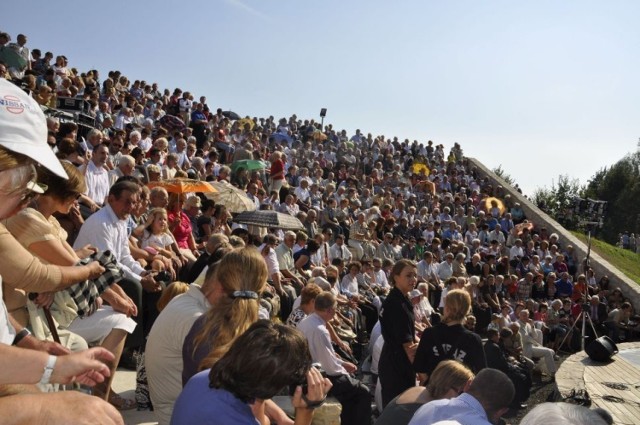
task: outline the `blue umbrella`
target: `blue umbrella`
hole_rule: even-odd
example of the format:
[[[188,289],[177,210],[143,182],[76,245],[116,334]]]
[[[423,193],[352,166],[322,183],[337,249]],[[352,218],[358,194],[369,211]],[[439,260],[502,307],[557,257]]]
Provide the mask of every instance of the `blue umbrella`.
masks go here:
[[[293,142],[293,141],[292,137],[287,134],[283,133],[273,133],[270,137],[276,142],[280,142],[285,141],[289,144]]]

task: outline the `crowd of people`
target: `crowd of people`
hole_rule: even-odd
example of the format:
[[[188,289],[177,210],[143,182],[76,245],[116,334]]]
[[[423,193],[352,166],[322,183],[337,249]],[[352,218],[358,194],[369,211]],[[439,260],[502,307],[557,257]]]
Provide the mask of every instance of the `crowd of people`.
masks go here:
[[[11,49],[24,58],[24,65],[0,63],[0,173],[3,202],[0,228],[5,255],[0,265],[7,318],[0,327],[0,343],[49,352],[33,359],[32,369],[59,370],[56,358],[75,360],[76,368],[56,380],[42,378],[42,383],[64,383],[88,371],[95,395],[119,409],[153,408],[160,423],[294,423],[272,399],[290,385],[296,423],[308,423],[328,394],[340,403],[343,424],[371,424],[373,391],[360,379],[364,366],[376,375],[378,423],[431,423],[447,419],[480,423],[496,422],[508,409],[524,407],[536,372],[554,378],[558,350],[577,350],[580,336],[571,326],[586,304],[594,324],[591,337],[607,333],[618,341],[635,336],[634,309],[606,276],[599,276],[578,258],[573,247],[527,218],[520,204],[469,166],[457,142],[447,153],[443,145],[340,130],[311,120],[240,117],[229,111],[210,110],[206,97],[140,80],[132,81],[116,70],[103,79],[97,71],[80,72],[68,66],[66,58],[29,49],[24,34],[11,44],[9,35],[0,32],[0,49]],[[262,228],[235,223],[236,211],[197,192],[178,193],[167,183],[174,179],[214,181],[241,189],[257,210],[271,210],[298,218],[300,229]],[[77,124],[42,115],[57,107],[56,97],[85,100],[96,127],[84,133]],[[110,390],[117,364],[138,370],[137,400],[127,400]],[[118,423],[114,409],[94,401],[93,408]],[[0,410],[21,401],[20,394],[0,398]],[[55,396],[68,405],[78,401],[63,394],[42,398],[44,405]],[[12,384],[36,382],[30,376],[4,381]],[[94,366],[97,358],[106,361],[108,368]],[[6,346],[18,362],[21,354]]]

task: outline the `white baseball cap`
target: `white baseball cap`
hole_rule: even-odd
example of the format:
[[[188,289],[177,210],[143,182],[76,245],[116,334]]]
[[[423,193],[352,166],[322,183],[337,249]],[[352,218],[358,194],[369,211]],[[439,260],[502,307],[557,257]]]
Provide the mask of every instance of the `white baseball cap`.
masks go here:
[[[32,159],[61,177],[69,178],[59,160],[47,143],[48,132],[45,117],[39,105],[21,89],[4,79],[0,79],[0,145],[8,150],[22,154]]]

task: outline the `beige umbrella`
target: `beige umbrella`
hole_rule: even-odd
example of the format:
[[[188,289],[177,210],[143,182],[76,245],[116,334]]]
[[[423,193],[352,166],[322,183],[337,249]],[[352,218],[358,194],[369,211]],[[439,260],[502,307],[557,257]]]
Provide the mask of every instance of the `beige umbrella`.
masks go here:
[[[211,186],[217,191],[203,194],[217,204],[224,205],[229,212],[234,213],[238,213],[246,211],[256,211],[256,205],[254,201],[248,197],[246,193],[240,189],[232,185],[225,181],[220,182],[211,182]]]

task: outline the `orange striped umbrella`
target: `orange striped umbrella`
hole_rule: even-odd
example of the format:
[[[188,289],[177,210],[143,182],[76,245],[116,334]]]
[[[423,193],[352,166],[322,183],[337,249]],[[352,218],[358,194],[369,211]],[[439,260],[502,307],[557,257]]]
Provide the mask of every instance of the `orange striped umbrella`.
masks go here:
[[[170,179],[153,182],[148,183],[148,188],[161,187],[168,191],[166,192],[179,194],[186,193],[200,192],[207,193],[213,193],[218,192],[211,184],[205,181],[190,179],[177,178],[175,179]]]

